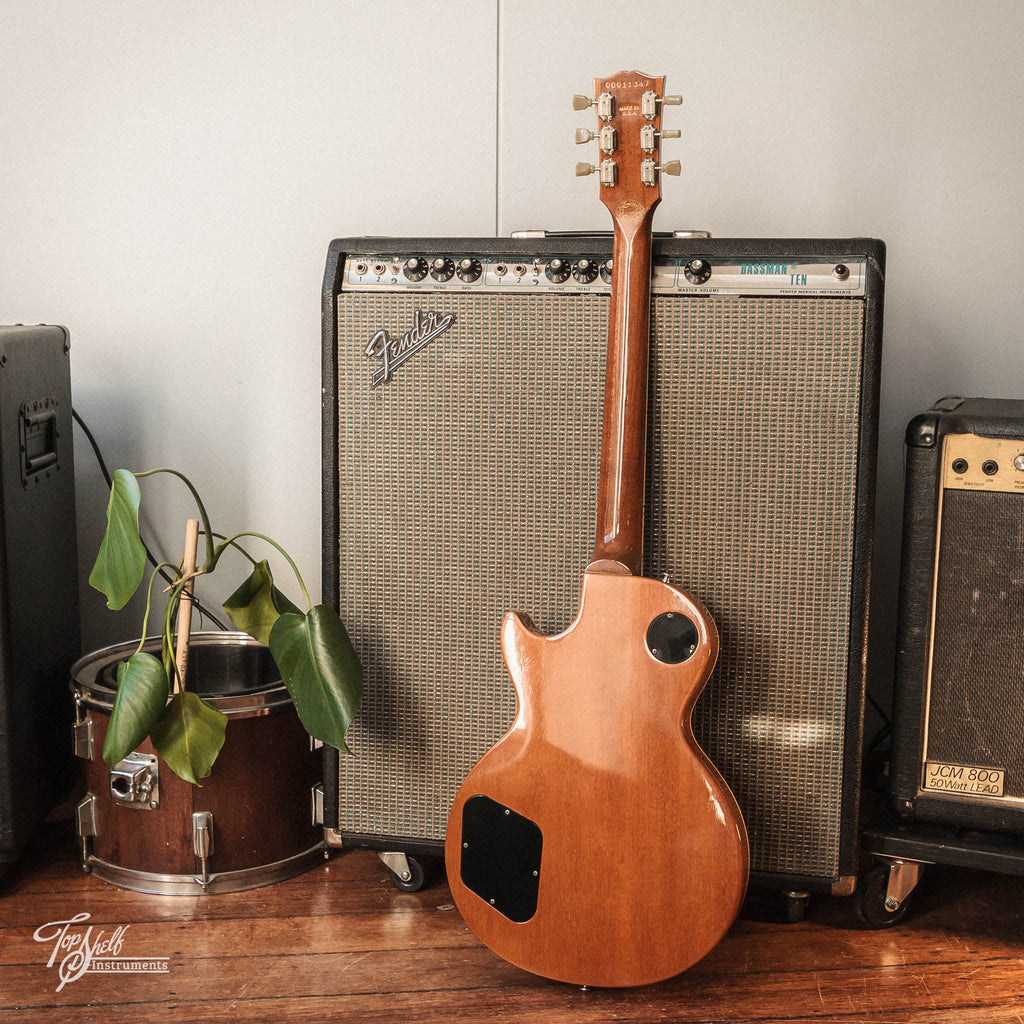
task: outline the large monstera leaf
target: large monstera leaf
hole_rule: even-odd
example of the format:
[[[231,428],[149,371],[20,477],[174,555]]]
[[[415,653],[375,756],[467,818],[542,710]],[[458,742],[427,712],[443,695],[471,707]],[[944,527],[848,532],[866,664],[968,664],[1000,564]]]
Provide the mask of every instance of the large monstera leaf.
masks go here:
[[[251,635],[261,644],[268,645],[271,629],[282,613],[291,612],[302,615],[300,611],[275,585],[268,561],[264,560],[255,566],[251,574],[222,605],[234,625],[239,629]]]
[[[224,742],[227,717],[191,692],[175,693],[168,702],[169,686],[168,676],[161,658],[139,651],[117,667],[118,688],[104,742],[103,757],[108,766],[113,767],[140,746],[148,735],[154,748],[170,769],[187,781],[196,783],[208,774]]]
[[[269,646],[303,726],[312,736],[340,750],[351,753],[346,742],[346,732],[359,707],[363,682],[362,670],[345,628],[337,614],[326,605],[316,605],[305,615],[293,611],[281,614],[270,631]]]
[[[169,688],[168,678],[161,660],[151,654],[139,652],[119,664],[117,670],[117,690],[104,742],[103,757],[108,766],[113,767],[137,748],[149,734],[152,724],[162,716],[167,703]]]
[[[184,691],[174,694],[163,717],[151,727],[150,736],[155,750],[173,771],[187,781],[198,784],[209,773],[225,739],[227,717],[191,691]]]
[[[90,584],[106,596],[108,607],[113,610],[122,609],[136,591],[143,577],[146,555],[139,533],[139,510],[141,494],[137,479],[130,471],[119,469],[114,472],[107,512],[107,526],[89,580]]]

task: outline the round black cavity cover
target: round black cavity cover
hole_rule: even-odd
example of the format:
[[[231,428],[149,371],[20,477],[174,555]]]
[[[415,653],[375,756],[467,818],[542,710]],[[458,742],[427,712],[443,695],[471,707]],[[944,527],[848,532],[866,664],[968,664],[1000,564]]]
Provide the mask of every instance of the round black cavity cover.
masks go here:
[[[651,623],[647,632],[647,646],[653,656],[658,660],[667,664],[676,664],[685,661],[695,653],[699,640],[698,630],[694,622],[684,614],[677,612],[667,612],[655,618]]]

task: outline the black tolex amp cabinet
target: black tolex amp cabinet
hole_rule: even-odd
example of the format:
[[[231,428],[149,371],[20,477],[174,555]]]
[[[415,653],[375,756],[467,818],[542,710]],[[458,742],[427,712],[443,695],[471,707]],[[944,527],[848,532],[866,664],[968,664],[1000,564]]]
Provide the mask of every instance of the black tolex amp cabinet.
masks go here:
[[[0,328],[0,871],[17,858],[31,831],[72,788],[76,771],[71,738],[72,706],[68,686],[70,664],[80,655],[75,495],[68,333],[61,327],[4,326]]]
[[[908,425],[904,537],[890,797],[893,809],[902,819],[978,829],[1024,831],[1024,400],[945,398]]]
[[[343,238],[330,245],[323,293],[324,593],[343,614],[366,671],[364,707],[350,734],[357,757],[327,756],[325,814],[330,841],[406,853],[441,853],[449,806],[464,775],[511,723],[515,698],[501,661],[498,629],[505,610],[522,609],[550,634],[568,627],[575,615],[580,577],[592,549],[603,387],[610,237],[549,237],[498,239]],[[754,883],[798,890],[851,892],[856,877],[857,815],[877,417],[884,246],[874,239],[780,240],[658,237],[654,252],[645,573],[669,579],[707,604],[722,634],[719,664],[693,716],[696,736],[736,793],[749,828]]]

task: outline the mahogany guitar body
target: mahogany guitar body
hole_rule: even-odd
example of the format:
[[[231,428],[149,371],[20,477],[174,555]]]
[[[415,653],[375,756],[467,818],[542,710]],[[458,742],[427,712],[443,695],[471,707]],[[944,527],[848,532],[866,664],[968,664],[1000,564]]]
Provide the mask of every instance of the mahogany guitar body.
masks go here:
[[[534,633],[524,616],[508,613],[502,627],[502,651],[517,693],[518,711],[510,730],[474,767],[458,793],[449,819],[446,853],[453,895],[468,925],[491,949],[515,965],[556,980],[593,986],[632,986],[661,980],[681,972],[711,949],[735,919],[744,896],[748,866],[747,836],[735,798],[694,740],[689,724],[692,708],[716,661],[718,632],[700,603],[661,581],[630,575],[589,571],[584,576],[578,617],[567,631],[551,638]]]

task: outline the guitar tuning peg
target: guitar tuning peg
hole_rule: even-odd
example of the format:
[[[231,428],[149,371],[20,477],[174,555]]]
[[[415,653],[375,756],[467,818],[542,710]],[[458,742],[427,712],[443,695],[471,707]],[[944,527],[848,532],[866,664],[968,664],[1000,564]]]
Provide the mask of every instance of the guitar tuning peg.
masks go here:
[[[657,106],[660,102],[663,105],[680,105],[683,101],[683,97],[679,95],[667,95],[659,97],[654,90],[647,90],[641,97],[641,112],[643,117],[647,119],[653,119],[657,113]]]
[[[583,162],[575,164],[575,176],[585,176],[599,171],[599,179],[602,185],[611,187],[616,185],[618,181],[618,166],[614,159],[607,158],[601,161],[600,167],[596,167],[592,164]]]
[[[675,138],[681,138],[681,130],[663,130],[659,133],[662,139]]]
[[[579,111],[585,110],[592,106],[597,106],[599,118],[603,121],[609,121],[615,116],[616,104],[614,95],[608,92],[604,92],[595,100],[581,94],[575,94],[572,101],[573,109]]]
[[[678,160],[673,160],[660,164],[659,169],[662,173],[674,176],[677,176],[681,174],[681,162]]]
[[[595,133],[587,129],[581,128],[575,130],[575,144],[584,144],[589,142],[596,138]]]

